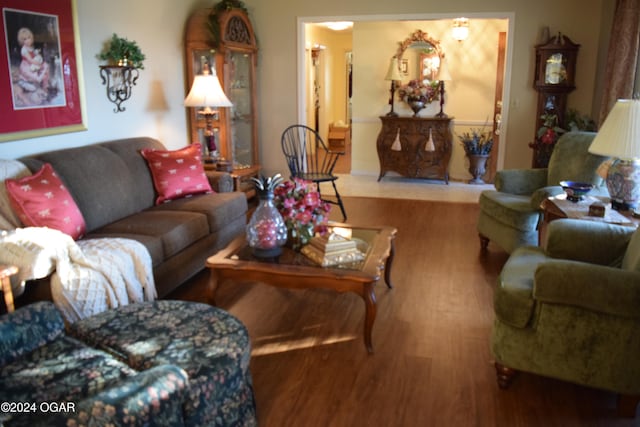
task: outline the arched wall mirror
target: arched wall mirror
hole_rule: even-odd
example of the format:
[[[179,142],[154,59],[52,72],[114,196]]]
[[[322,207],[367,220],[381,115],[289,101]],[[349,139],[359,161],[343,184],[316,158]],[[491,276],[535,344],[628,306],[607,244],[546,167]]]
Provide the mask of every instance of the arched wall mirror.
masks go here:
[[[438,79],[438,73],[442,59],[444,55],[440,46],[440,42],[430,37],[427,33],[420,30],[416,30],[404,41],[400,42],[395,56],[398,60],[402,73],[408,76],[409,79],[426,80],[432,81]]]

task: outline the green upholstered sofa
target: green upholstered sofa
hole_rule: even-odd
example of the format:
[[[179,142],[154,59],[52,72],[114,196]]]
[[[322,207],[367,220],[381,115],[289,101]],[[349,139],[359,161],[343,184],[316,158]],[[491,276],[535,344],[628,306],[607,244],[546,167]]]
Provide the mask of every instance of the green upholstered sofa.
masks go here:
[[[559,139],[553,151],[547,168],[531,169],[515,169],[498,171],[495,178],[495,190],[484,190],[479,197],[480,211],[477,226],[482,248],[486,249],[490,240],[509,253],[521,245],[538,245],[538,224],[541,218],[540,203],[547,198],[564,192],[558,182],[565,180],[592,183],[595,187],[590,194],[609,196],[603,180],[595,171],[607,158],[588,153],[588,148],[596,134],[588,132],[568,132]]]
[[[511,254],[499,277],[494,300],[495,320],[492,333],[491,344],[496,363],[499,385],[507,388],[515,370],[524,371],[610,391],[627,396],[640,396],[640,270],[640,232],[636,228],[575,219],[561,219],[549,223],[546,248],[528,246],[520,247]]]
[[[190,426],[251,427],[256,425],[255,404],[249,365],[251,349],[247,330],[239,320],[223,310],[205,304],[164,300],[151,303],[133,304],[104,312],[78,321],[65,331],[62,317],[51,302],[39,302],[22,307],[12,313],[0,316],[0,401],[5,405],[0,412],[0,425],[11,426]]]
[[[83,215],[87,230],[85,238],[102,237],[122,237],[136,240],[143,244],[151,255],[154,277],[158,296],[162,298],[205,267],[206,258],[224,247],[233,239],[244,232],[248,207],[244,192],[234,192],[232,178],[228,173],[210,171],[207,175],[215,193],[195,196],[176,200],[156,206],[155,201],[157,196],[149,167],[139,151],[148,148],[164,150],[164,146],[157,140],[146,137],[136,137],[43,153],[19,159],[34,173],[40,169],[44,163],[50,163],[71,194]],[[48,293],[48,281],[27,285],[24,301],[51,299]]]

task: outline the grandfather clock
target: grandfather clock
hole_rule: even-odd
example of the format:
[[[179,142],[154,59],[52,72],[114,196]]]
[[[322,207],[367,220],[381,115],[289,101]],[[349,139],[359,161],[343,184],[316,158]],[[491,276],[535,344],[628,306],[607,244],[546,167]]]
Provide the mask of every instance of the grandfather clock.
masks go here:
[[[538,92],[538,98],[536,114],[536,132],[534,142],[529,145],[534,150],[532,164],[533,168],[543,168],[547,166],[553,148],[560,134],[557,129],[564,128],[564,120],[568,94],[575,89],[575,79],[577,55],[580,45],[574,43],[565,35],[559,34],[543,44],[535,45],[536,56],[535,67],[534,87]]]

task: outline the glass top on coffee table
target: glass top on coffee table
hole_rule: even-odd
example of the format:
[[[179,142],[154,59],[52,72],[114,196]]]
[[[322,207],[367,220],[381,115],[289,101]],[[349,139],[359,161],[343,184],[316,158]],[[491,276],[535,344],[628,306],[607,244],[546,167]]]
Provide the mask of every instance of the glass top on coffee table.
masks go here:
[[[357,249],[364,254],[364,259],[353,262],[346,262],[323,268],[333,268],[355,270],[362,270],[371,254],[377,239],[381,237],[381,233],[388,232],[388,229],[384,227],[360,227],[339,223],[333,223],[329,225],[329,232],[334,232],[356,242]],[[264,258],[255,256],[245,240],[233,250],[226,254],[225,258],[230,260],[256,262],[267,263],[272,263],[281,265],[321,267],[305,255],[285,246],[283,249],[282,254],[276,257]]]

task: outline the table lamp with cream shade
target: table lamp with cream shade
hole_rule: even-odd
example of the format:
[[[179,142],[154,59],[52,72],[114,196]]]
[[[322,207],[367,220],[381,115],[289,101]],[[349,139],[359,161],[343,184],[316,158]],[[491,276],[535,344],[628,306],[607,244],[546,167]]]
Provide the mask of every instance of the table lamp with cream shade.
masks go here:
[[[614,158],[607,172],[606,182],[612,204],[612,208],[618,210],[636,210],[640,204],[640,99],[619,99],[608,115],[589,148],[590,153]]]
[[[208,67],[204,67],[203,74],[195,76],[193,84],[190,91],[184,101],[184,105],[187,107],[203,108],[197,112],[204,117],[206,122],[205,133],[205,144],[212,159],[216,157],[217,148],[212,123],[218,112],[217,108],[224,107],[231,107],[232,103],[224,93],[214,69],[210,72]]]
[[[442,118],[446,118],[448,116],[443,111],[444,100],[445,90],[445,81],[451,81],[452,79],[448,69],[447,62],[443,55],[440,62],[440,66],[438,70],[437,78],[439,82],[440,98],[440,112],[436,114],[436,117]]]
[[[394,99],[396,87],[396,82],[403,80],[399,70],[399,65],[398,58],[394,56],[391,60],[389,66],[387,73],[384,80],[391,81],[390,96],[389,104],[391,105],[391,109],[387,116],[391,117],[395,117],[399,115],[394,112]]]

